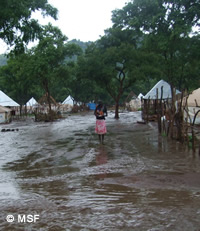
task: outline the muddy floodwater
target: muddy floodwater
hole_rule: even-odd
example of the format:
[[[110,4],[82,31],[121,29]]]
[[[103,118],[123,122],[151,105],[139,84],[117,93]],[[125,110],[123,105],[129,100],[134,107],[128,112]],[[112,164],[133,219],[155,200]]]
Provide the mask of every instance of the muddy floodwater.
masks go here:
[[[18,128],[20,131],[0,132],[0,231],[77,231],[81,230],[86,231],[167,231],[200,231],[200,159],[198,155],[192,153],[179,143],[158,135],[156,124],[150,123],[146,125],[137,123],[140,118],[140,112],[121,113],[119,121],[114,119],[114,114],[110,113],[106,121],[108,132],[106,136],[104,145],[100,145],[97,136],[94,132],[95,119],[92,113],[69,116],[65,119],[53,123],[13,122],[8,125],[0,125],[0,129],[6,128]]]

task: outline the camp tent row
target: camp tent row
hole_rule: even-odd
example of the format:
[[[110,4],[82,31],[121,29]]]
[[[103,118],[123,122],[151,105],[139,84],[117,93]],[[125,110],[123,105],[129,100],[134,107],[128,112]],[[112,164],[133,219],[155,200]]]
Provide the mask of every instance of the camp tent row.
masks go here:
[[[144,96],[140,93],[137,98],[141,100],[141,96],[144,100],[147,99],[156,99],[158,95],[158,99],[161,99],[161,89],[163,89],[163,92],[162,99],[170,99],[171,97],[171,87],[166,81],[162,80],[161,80]],[[0,107],[1,105],[0,112],[0,123],[6,122],[10,119],[9,114],[11,113],[11,109],[9,108],[15,107],[19,107],[20,105],[8,96],[2,91],[0,89]],[[199,108],[200,104],[200,88],[199,88],[195,90],[187,97],[187,102],[189,110],[190,116],[193,117],[196,112]],[[72,106],[74,105],[74,101],[73,97],[70,95],[61,103],[64,105],[68,105]],[[26,106],[31,107],[37,106],[38,102],[32,97],[26,104]],[[178,90],[176,90],[176,95],[182,93]],[[200,124],[200,114],[197,119],[198,122],[198,119]]]
[[[37,106],[39,104],[35,99],[33,96],[26,104],[26,106],[33,107],[33,106]],[[66,104],[74,106],[73,105],[74,100],[72,96],[69,95],[62,103],[62,104]],[[40,103],[40,100],[42,104],[44,100],[41,100],[45,97],[43,96],[39,101]],[[55,100],[52,102],[55,103]]]
[[[6,123],[11,121],[11,116],[12,108],[15,107],[19,107],[20,105],[12,99],[2,91],[0,89],[0,123]],[[27,108],[32,110],[34,108],[39,106],[40,104],[36,101],[34,97],[33,97],[25,104]],[[64,105],[68,105],[73,106],[73,104],[74,100],[72,96],[69,95],[63,102],[62,104]]]
[[[28,110],[31,111],[35,108],[39,108],[39,110],[45,111],[45,108],[42,108],[43,107],[48,106],[48,103],[47,94],[44,94],[38,101],[38,103],[34,98],[33,96],[26,104]],[[74,105],[74,101],[73,97],[69,95],[62,103],[61,105],[57,103],[53,97],[51,95],[50,98],[53,110],[57,110],[59,107],[60,109],[62,108],[66,106],[66,107],[70,107],[69,109],[70,111],[73,105]],[[40,107],[41,106],[41,109]]]
[[[31,107],[36,106],[40,104],[46,103],[48,103],[44,101],[46,100],[47,101],[46,97],[47,98],[45,94],[41,99],[37,102],[33,96],[26,104],[27,108],[28,106]],[[72,96],[69,95],[62,103],[62,104],[66,104],[73,105],[74,100]],[[52,102],[52,103],[56,104],[56,102],[51,96]]]

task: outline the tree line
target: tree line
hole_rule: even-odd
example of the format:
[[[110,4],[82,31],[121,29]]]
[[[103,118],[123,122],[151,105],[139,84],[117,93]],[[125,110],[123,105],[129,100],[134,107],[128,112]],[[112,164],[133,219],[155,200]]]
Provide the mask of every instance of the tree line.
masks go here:
[[[47,0],[31,1],[21,0],[11,4],[4,0],[0,9],[1,14],[4,20],[0,22],[0,38],[13,47],[6,65],[0,68],[0,88],[11,95],[19,104],[24,104],[32,96],[37,98],[45,93],[53,96],[56,100],[61,102],[71,93],[76,101],[85,102],[102,100],[109,104],[115,104],[115,117],[118,118],[118,108],[131,91],[145,94],[158,80],[163,79],[178,89],[190,91],[200,86],[199,73],[200,55],[199,51],[200,47],[199,25],[200,21],[200,0],[131,0],[121,9],[112,11],[112,18],[113,26],[105,31],[104,35],[94,42],[84,43],[76,40],[69,42],[66,36],[59,29],[50,24],[42,26],[30,17],[32,11],[39,10],[44,14],[57,18],[57,10],[48,4]],[[38,39],[38,45],[30,49],[26,49],[27,42]],[[20,12],[16,11],[20,5]]]

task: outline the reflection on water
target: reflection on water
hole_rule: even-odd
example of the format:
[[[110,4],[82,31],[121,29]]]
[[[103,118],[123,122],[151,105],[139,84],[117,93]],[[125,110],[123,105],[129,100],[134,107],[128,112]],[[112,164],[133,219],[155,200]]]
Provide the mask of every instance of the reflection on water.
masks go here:
[[[136,124],[140,117],[140,112],[121,114],[120,120],[114,120],[111,112],[107,120],[108,133],[105,137],[105,145],[100,145],[98,139],[94,131],[95,119],[92,113],[84,116],[76,115],[54,123],[34,123],[26,124],[14,123],[10,125],[2,125],[3,127],[8,126],[18,127],[20,132],[0,133],[0,204],[1,208],[0,225],[0,230],[38,230],[43,231],[50,230],[54,231],[71,230],[160,230],[181,230],[199,230],[200,224],[200,161],[198,155],[193,155],[184,147],[175,141],[170,141],[165,137],[160,137],[157,133],[156,124],[142,125]],[[7,222],[5,217],[11,213],[15,218],[20,214],[39,214],[39,221],[32,223],[19,223],[15,220],[12,224]]]
[[[98,173],[98,178],[101,179],[102,177],[102,179],[106,178],[107,175],[105,170],[104,165],[105,164],[108,162],[108,158],[106,148],[105,149],[104,145],[100,145],[99,150],[98,149],[99,153],[97,153],[96,158],[96,165],[98,166],[100,165],[101,167],[100,172],[104,172],[99,174]]]

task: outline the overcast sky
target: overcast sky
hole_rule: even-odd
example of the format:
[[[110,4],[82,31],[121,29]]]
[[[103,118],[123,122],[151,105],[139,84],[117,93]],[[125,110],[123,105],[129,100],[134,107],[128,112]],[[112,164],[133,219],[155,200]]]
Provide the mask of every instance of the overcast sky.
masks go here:
[[[75,39],[79,39],[84,42],[89,41],[93,41],[97,40],[100,36],[104,35],[104,30],[112,26],[111,17],[113,10],[122,8],[128,0],[49,0],[48,2],[52,5],[58,9],[58,20],[56,21],[49,18],[44,19],[38,14],[34,15],[34,17],[38,18],[41,24],[46,24],[50,21],[54,25],[59,27],[63,33],[67,36],[69,40]],[[7,46],[2,43],[1,40],[0,47],[1,45],[0,52],[1,53],[5,52]]]

